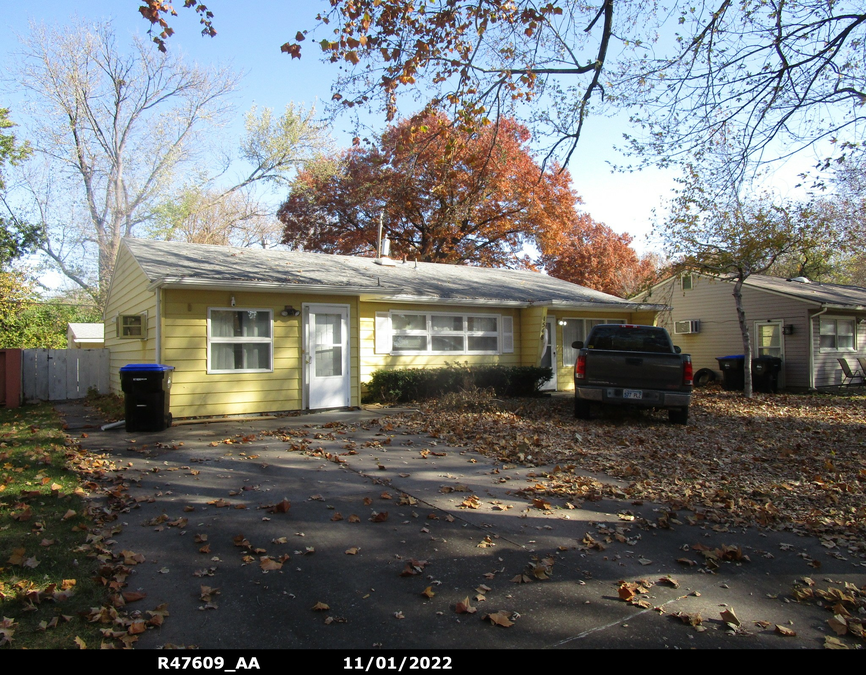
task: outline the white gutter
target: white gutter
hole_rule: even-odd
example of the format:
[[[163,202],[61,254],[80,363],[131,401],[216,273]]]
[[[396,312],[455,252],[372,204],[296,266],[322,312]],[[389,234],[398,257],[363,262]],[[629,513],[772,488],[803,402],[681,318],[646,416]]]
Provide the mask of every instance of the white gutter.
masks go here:
[[[822,307],[825,308],[820,313],[822,314],[829,310],[856,311],[866,311],[866,306],[861,305],[841,304],[822,303]]]
[[[373,301],[386,301],[396,303],[423,303],[447,305],[468,305],[510,307],[519,308],[525,308],[539,304],[527,301],[513,301],[470,298],[445,298],[437,296],[415,296],[403,294],[397,295],[389,295],[382,293],[366,295],[361,297],[362,301],[372,302]]]
[[[588,309],[604,312],[639,311],[663,311],[664,305],[625,302],[619,303],[607,303],[596,301],[574,302],[550,299],[531,301],[503,300],[471,298],[445,298],[437,296],[421,296],[408,294],[404,288],[387,291],[381,287],[320,285],[240,281],[236,282],[180,277],[163,277],[150,283],[147,290],[197,288],[212,290],[237,291],[242,290],[288,294],[337,295],[353,295],[366,302],[383,301],[398,303],[429,303],[447,305],[491,306],[521,308],[535,307],[555,307],[565,309],[584,310]]]
[[[358,295],[369,293],[382,292],[382,287],[359,287],[347,286],[294,284],[288,283],[279,284],[271,282],[229,281],[194,279],[180,277],[164,277],[151,282],[147,290],[154,290],[159,288],[172,289],[197,288],[231,291],[245,290],[262,292],[287,293],[329,294]]]
[[[630,302],[614,303],[593,302],[591,301],[577,303],[559,300],[554,300],[550,302],[550,306],[566,309],[570,308],[581,309],[589,309],[614,312],[625,310],[630,311],[662,311],[669,309],[666,305],[660,304],[634,303]]]
[[[156,340],[155,349],[155,355],[154,364],[161,364],[161,289],[157,288],[154,290],[156,298],[156,323],[155,336]]]

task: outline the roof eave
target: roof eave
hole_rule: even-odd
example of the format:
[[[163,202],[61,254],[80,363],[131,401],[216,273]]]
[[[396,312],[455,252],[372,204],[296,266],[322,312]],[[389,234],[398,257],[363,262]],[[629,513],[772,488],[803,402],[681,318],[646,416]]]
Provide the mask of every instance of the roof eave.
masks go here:
[[[866,311],[866,306],[858,304],[851,304],[829,303],[821,303],[821,307],[830,310],[862,311]]]
[[[321,284],[306,284],[263,282],[257,281],[198,279],[186,277],[164,277],[151,281],[146,290],[151,291],[159,289],[183,289],[198,288],[210,290],[237,291],[243,290],[274,293],[289,293],[298,292],[321,295],[330,294],[353,295],[361,296],[373,293],[382,293],[382,287],[348,286]]]
[[[669,309],[666,305],[660,304],[623,302],[619,303],[614,303],[594,302],[590,301],[577,303],[566,301],[556,300],[551,302],[551,306],[568,309],[570,308],[583,310],[584,309],[590,309],[607,312],[626,311],[634,312],[637,311],[651,311],[660,312]]]

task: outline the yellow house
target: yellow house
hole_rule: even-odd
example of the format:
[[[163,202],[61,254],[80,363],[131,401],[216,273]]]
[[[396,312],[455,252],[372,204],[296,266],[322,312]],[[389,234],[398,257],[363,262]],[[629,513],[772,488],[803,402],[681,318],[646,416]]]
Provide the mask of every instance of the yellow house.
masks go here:
[[[119,368],[130,363],[159,363],[175,367],[169,401],[175,418],[359,406],[363,385],[376,369],[436,367],[455,362],[554,367],[548,389],[572,389],[573,341],[582,339],[590,326],[604,322],[652,323],[663,306],[631,302],[534,272],[276,250],[247,249],[126,238],[119,249],[105,309],[105,345],[110,351],[112,390],[120,394]]]

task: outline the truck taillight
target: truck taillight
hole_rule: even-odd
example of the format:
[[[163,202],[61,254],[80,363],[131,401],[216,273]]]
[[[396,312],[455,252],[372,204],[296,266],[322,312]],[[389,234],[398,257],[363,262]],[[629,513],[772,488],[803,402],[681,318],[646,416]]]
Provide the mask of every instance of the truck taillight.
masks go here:
[[[688,386],[693,386],[693,367],[690,358],[684,362],[683,373],[683,385]]]
[[[575,365],[575,379],[585,379],[586,355],[578,355]]]

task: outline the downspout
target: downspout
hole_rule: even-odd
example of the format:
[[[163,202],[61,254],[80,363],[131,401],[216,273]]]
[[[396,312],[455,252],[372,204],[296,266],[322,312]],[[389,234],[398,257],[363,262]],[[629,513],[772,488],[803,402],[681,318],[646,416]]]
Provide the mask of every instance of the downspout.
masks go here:
[[[156,318],[155,337],[156,341],[155,348],[155,357],[154,362],[158,365],[161,361],[161,295],[162,289],[158,287],[155,289],[156,301]]]
[[[809,386],[811,390],[815,390],[814,351],[814,319],[824,314],[829,311],[830,307],[824,307],[821,311],[811,316],[809,320],[809,347],[808,351],[809,357]]]

